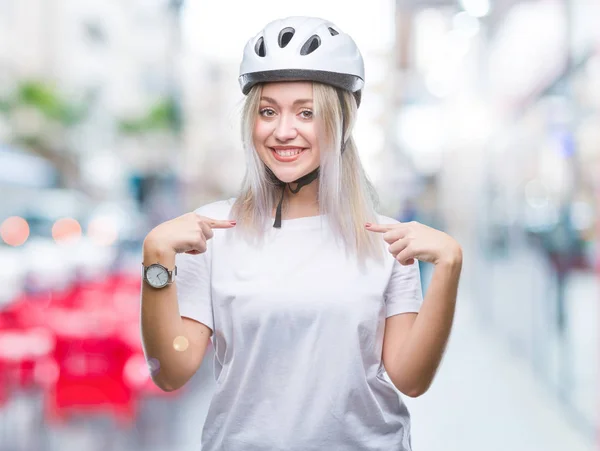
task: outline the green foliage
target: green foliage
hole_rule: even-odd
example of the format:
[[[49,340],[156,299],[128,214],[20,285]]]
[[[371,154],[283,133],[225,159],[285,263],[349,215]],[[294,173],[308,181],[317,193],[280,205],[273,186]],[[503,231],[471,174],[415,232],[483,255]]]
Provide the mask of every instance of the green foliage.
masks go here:
[[[75,105],[62,98],[55,88],[45,82],[27,80],[19,83],[14,93],[10,98],[4,99],[0,99],[0,112],[6,114],[13,110],[23,106],[29,106],[35,108],[43,114],[48,119],[56,121],[65,126],[72,126],[79,122],[85,115],[86,109],[86,105]]]
[[[88,106],[93,99],[89,98],[80,104],[75,104],[62,97],[56,89],[50,84],[42,81],[30,80],[24,80],[18,84],[9,98],[0,98],[0,114],[9,114],[13,111],[25,106],[33,107],[43,114],[47,119],[57,122],[66,127],[73,126],[82,120],[86,115]],[[179,111],[174,97],[167,97],[158,101],[141,117],[133,118],[126,118],[119,121],[119,128],[122,133],[129,134],[140,134],[158,131],[172,131],[177,133],[180,129]]]
[[[124,119],[120,121],[119,126],[122,133],[129,134],[138,134],[156,131],[179,131],[178,109],[174,99],[169,97],[169,98],[159,101],[144,115],[138,118]]]
[[[45,147],[45,143],[41,137],[33,135],[34,136],[20,136],[16,137],[15,142],[17,144],[22,145],[26,148],[31,149],[39,149]]]

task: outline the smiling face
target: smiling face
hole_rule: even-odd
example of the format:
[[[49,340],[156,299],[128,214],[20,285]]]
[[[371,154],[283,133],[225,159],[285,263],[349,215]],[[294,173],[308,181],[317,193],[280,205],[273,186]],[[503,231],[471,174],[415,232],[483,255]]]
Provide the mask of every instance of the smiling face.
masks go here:
[[[262,89],[259,110],[255,121],[253,137],[255,148],[261,159],[281,181],[288,183],[296,180],[316,169],[320,164],[320,153],[317,137],[316,122],[314,117],[313,94],[312,82],[278,82],[265,84]]]

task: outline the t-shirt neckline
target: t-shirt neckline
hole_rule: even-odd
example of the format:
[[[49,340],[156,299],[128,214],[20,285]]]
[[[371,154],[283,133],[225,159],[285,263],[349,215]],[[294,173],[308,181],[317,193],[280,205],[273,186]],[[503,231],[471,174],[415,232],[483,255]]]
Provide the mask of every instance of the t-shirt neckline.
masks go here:
[[[315,216],[310,216],[288,219],[281,219],[281,230],[288,230],[311,229],[315,229],[320,228],[327,217],[327,215],[313,215]],[[271,224],[274,222],[275,218],[271,218]]]

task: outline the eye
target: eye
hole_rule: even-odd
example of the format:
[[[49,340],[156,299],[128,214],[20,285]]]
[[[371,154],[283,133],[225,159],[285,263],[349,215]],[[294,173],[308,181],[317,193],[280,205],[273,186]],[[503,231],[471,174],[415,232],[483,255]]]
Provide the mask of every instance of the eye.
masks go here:
[[[259,114],[264,117],[272,117],[275,115],[275,111],[273,109],[269,108],[264,108],[259,111]]]
[[[310,110],[304,110],[299,114],[305,119],[311,119],[313,116],[313,112]]]

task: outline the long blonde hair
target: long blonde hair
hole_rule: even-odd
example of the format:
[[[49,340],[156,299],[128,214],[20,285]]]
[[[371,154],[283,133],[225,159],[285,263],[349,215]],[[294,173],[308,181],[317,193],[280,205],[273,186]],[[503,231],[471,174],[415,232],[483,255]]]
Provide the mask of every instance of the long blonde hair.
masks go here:
[[[362,263],[371,258],[382,263],[385,253],[380,234],[367,231],[363,225],[367,222],[377,222],[376,211],[380,200],[362,165],[352,134],[356,118],[357,106],[354,96],[345,90],[343,94],[346,114],[343,135],[345,139],[345,150],[340,158],[342,135],[342,109],[335,88],[313,81],[314,116],[318,122],[321,157],[318,182],[318,202],[320,214],[328,216],[333,235],[342,241],[344,248]],[[268,226],[272,226],[272,213],[281,195],[281,187],[273,183],[267,174],[265,165],[256,151],[253,142],[253,129],[259,109],[262,85],[255,85],[246,98],[242,112],[242,136],[247,164],[240,190],[232,207],[231,216],[237,220],[236,231],[255,243],[262,243]]]

